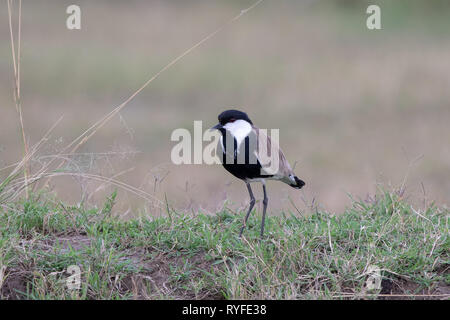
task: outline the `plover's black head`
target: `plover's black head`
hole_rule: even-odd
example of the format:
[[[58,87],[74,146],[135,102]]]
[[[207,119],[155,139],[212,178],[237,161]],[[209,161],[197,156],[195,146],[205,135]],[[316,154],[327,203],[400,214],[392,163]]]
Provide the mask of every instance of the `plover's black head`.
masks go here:
[[[236,140],[238,145],[249,135],[252,129],[253,124],[246,113],[238,110],[227,110],[218,115],[219,123],[210,129],[212,130],[216,129],[219,130],[223,137],[228,131]]]
[[[223,112],[218,116],[219,123],[223,126],[230,122],[233,122],[237,120],[244,120],[251,124],[253,124],[246,113],[238,110],[227,110]]]
[[[218,116],[219,123],[215,126],[210,129],[217,129],[223,133],[225,129],[232,129],[232,127],[240,127],[243,125],[250,128],[253,124],[246,113],[238,110],[227,110],[223,112]],[[230,130],[233,131],[235,130]]]

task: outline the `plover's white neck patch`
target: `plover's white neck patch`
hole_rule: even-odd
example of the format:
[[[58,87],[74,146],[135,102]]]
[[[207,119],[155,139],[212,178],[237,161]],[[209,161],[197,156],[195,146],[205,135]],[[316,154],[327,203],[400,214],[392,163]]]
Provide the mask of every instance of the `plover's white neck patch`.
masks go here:
[[[236,139],[238,148],[241,143],[250,133],[252,129],[252,127],[250,123],[244,120],[239,119],[233,122],[230,122],[223,126],[226,130],[230,132],[235,139]]]

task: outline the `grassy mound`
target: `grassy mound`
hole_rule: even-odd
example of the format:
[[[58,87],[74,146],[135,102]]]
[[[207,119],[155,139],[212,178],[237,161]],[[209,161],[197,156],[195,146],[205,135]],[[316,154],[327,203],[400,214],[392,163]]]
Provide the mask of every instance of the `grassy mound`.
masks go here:
[[[450,297],[449,265],[450,261],[449,210],[431,206],[424,210],[416,210],[394,193],[379,194],[369,202],[354,202],[353,207],[339,215],[318,212],[309,216],[281,214],[267,218],[265,239],[258,239],[260,215],[253,213],[241,240],[237,235],[245,212],[235,215],[226,210],[215,215],[170,213],[165,217],[143,217],[128,221],[120,221],[110,215],[115,196],[108,199],[102,209],[86,209],[67,206],[44,197],[3,206],[0,212],[0,297],[4,299],[294,299],[346,299],[425,298],[446,299]],[[81,269],[80,290],[68,290],[67,283],[70,276],[66,271],[73,264]]]

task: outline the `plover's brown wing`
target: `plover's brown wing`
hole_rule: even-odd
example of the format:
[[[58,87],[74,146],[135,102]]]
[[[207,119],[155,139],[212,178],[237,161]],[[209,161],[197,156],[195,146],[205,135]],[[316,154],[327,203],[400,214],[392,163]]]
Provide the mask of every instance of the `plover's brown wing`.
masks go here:
[[[293,179],[294,174],[291,167],[278,144],[263,132],[265,131],[253,126],[253,131],[256,136],[257,141],[256,154],[255,154],[261,165],[263,170],[269,174],[274,175],[274,178],[282,181],[289,184],[296,182]],[[278,162],[275,157],[278,157]],[[272,154],[274,155],[272,158]]]

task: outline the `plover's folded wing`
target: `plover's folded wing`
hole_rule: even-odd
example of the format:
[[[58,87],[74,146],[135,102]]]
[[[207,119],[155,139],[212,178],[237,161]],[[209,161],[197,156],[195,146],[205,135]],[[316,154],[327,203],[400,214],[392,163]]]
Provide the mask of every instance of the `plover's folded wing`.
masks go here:
[[[274,141],[262,130],[254,126],[252,131],[256,135],[257,143],[257,147],[255,151],[255,154],[265,174],[269,174],[274,176],[274,179],[280,180],[288,184],[295,183],[295,175],[291,167],[278,144]]]

